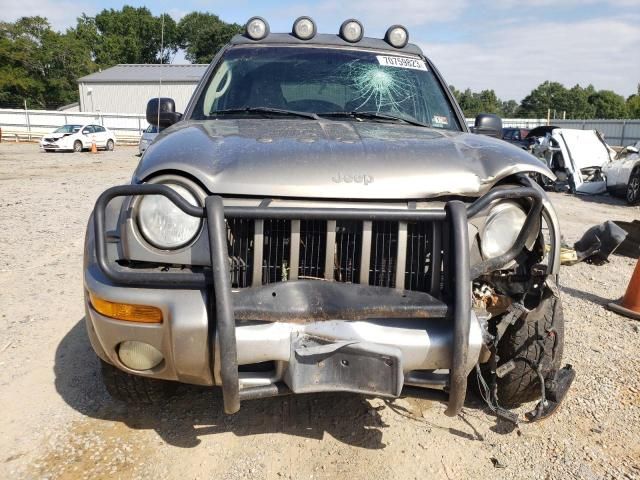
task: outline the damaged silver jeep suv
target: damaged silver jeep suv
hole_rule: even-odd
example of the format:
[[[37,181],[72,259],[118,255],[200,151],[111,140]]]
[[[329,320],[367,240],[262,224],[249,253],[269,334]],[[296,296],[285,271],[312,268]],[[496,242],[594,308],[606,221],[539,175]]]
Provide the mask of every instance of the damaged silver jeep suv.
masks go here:
[[[130,185],[111,187],[99,197],[87,228],[84,265],[86,322],[91,344],[101,361],[104,381],[111,396],[128,401],[150,402],[167,393],[176,382],[221,387],[226,413],[238,412],[241,401],[287,393],[345,391],[374,396],[398,397],[405,385],[444,390],[448,395],[447,415],[456,415],[463,405],[470,376],[494,412],[513,419],[506,407],[541,398],[533,416],[540,419],[554,410],[574,375],[570,367],[560,368],[563,345],[563,316],[556,283],[559,266],[559,232],[556,213],[530,174],[553,175],[529,153],[492,137],[502,130],[499,117],[479,115],[473,135],[439,72],[417,46],[409,44],[406,28],[392,26],[384,39],[365,38],[359,21],[347,20],[336,35],[320,35],[309,17],[297,19],[291,34],[271,34],[265,20],[256,17],[213,60],[183,114],[176,113],[173,100],[158,97],[147,104],[147,121],[164,129],[144,153]]]

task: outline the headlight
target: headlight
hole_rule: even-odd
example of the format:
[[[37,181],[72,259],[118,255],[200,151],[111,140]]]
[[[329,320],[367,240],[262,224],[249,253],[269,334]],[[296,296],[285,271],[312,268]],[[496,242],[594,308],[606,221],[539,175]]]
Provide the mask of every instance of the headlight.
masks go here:
[[[481,236],[481,247],[484,258],[495,258],[507,252],[514,244],[526,220],[526,214],[519,205],[514,202],[507,201],[500,203],[492,208],[485,223]]]
[[[138,205],[137,221],[139,229],[144,238],[152,245],[160,249],[173,250],[186,245],[192,241],[199,232],[201,224],[201,219],[186,214],[167,198],[159,195],[144,195]],[[186,188],[180,185],[167,183],[166,185],[174,190],[195,207],[199,205],[195,196]]]

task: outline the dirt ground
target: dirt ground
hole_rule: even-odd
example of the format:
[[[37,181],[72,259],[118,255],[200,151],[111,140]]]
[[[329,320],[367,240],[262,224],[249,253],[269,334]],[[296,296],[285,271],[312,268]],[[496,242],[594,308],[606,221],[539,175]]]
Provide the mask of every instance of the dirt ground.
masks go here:
[[[640,323],[608,312],[603,305],[622,296],[636,261],[615,256],[602,268],[584,264],[562,268],[562,291],[566,320],[565,360],[577,369],[577,378],[562,410],[546,422],[514,428],[496,420],[472,394],[459,418],[446,418],[444,398],[433,393],[407,389],[405,397],[392,402],[340,394],[288,397],[245,402],[239,415],[223,416],[219,394],[209,390],[190,388],[160,408],[130,409],[110,399],[100,382],[98,366],[84,331],[81,275],[84,228],[96,197],[107,187],[128,182],[137,163],[136,149],[123,147],[109,154],[39,154],[36,145],[0,144],[0,478],[86,479],[121,478],[237,479],[242,478],[355,479],[472,478],[538,479],[551,478],[640,478]],[[608,219],[629,220],[640,217],[640,210],[608,197],[575,197],[552,193],[567,243],[574,243],[588,227]]]

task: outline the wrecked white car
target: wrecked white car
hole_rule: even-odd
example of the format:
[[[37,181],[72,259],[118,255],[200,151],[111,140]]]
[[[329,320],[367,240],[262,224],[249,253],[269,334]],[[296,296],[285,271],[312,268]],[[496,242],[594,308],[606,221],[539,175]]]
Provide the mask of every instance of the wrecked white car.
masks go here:
[[[552,172],[556,175],[558,182],[566,184],[572,193],[592,194],[600,194],[606,192],[607,186],[602,169],[615,156],[615,152],[604,141],[596,130],[586,130],[555,128],[532,147],[532,153],[545,162]]]
[[[560,263],[560,232],[555,211],[531,173],[553,178],[547,167],[523,150],[500,140],[502,121],[494,115],[479,115],[472,135],[459,106],[438,71],[401,26],[390,27],[384,39],[363,38],[364,28],[356,19],[344,22],[337,35],[318,34],[310,17],[297,19],[290,34],[272,34],[265,20],[256,17],[216,55],[183,114],[176,112],[173,99],[155,98],[147,106],[147,121],[164,128],[142,157],[130,184],[107,189],[98,199],[87,229],[84,260],[85,307],[88,336],[101,361],[104,382],[112,396],[127,401],[152,402],[178,382],[221,387],[225,413],[237,413],[242,401],[290,393],[346,391],[381,397],[398,397],[405,385],[444,390],[449,395],[447,415],[458,415],[465,399],[468,376],[474,376],[493,412],[515,421],[513,414],[500,408],[540,399],[531,418],[540,419],[554,412],[573,380],[573,370],[561,367],[564,331],[563,309],[556,284]]]
[[[640,140],[635,145],[626,147],[609,163],[602,168],[606,176],[606,187],[610,194],[617,196],[623,196],[630,205],[640,204]]]

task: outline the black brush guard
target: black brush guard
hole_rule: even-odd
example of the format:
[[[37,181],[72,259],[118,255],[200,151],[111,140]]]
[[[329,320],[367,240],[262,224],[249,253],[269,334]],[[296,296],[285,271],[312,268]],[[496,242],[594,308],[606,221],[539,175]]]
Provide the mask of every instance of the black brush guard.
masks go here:
[[[463,405],[467,388],[467,374],[465,370],[468,354],[471,302],[471,280],[482,274],[497,270],[515,258],[523,249],[530,230],[540,218],[543,209],[541,191],[533,186],[493,190],[470,205],[458,200],[446,202],[444,209],[409,210],[264,207],[225,207],[222,197],[213,195],[206,198],[204,208],[190,204],[171,188],[160,184],[113,186],[104,192],[95,203],[94,218],[96,254],[98,265],[107,278],[117,285],[146,288],[184,288],[201,289],[212,285],[215,300],[216,322],[220,353],[220,370],[225,413],[232,414],[240,410],[240,400],[268,397],[281,394],[286,388],[281,385],[248,388],[240,391],[239,382],[235,332],[235,322],[229,270],[225,218],[322,220],[417,221],[447,222],[449,227],[450,273],[453,287],[452,304],[453,335],[452,360],[449,379],[449,403],[445,413],[450,416],[457,415]],[[186,214],[207,220],[212,271],[211,275],[204,272],[137,272],[110,262],[107,257],[107,233],[105,227],[105,214],[108,203],[117,196],[163,195]],[[513,246],[507,253],[469,268],[468,218],[478,214],[496,200],[528,198],[532,203],[524,225]],[[550,257],[554,255],[554,241]]]

